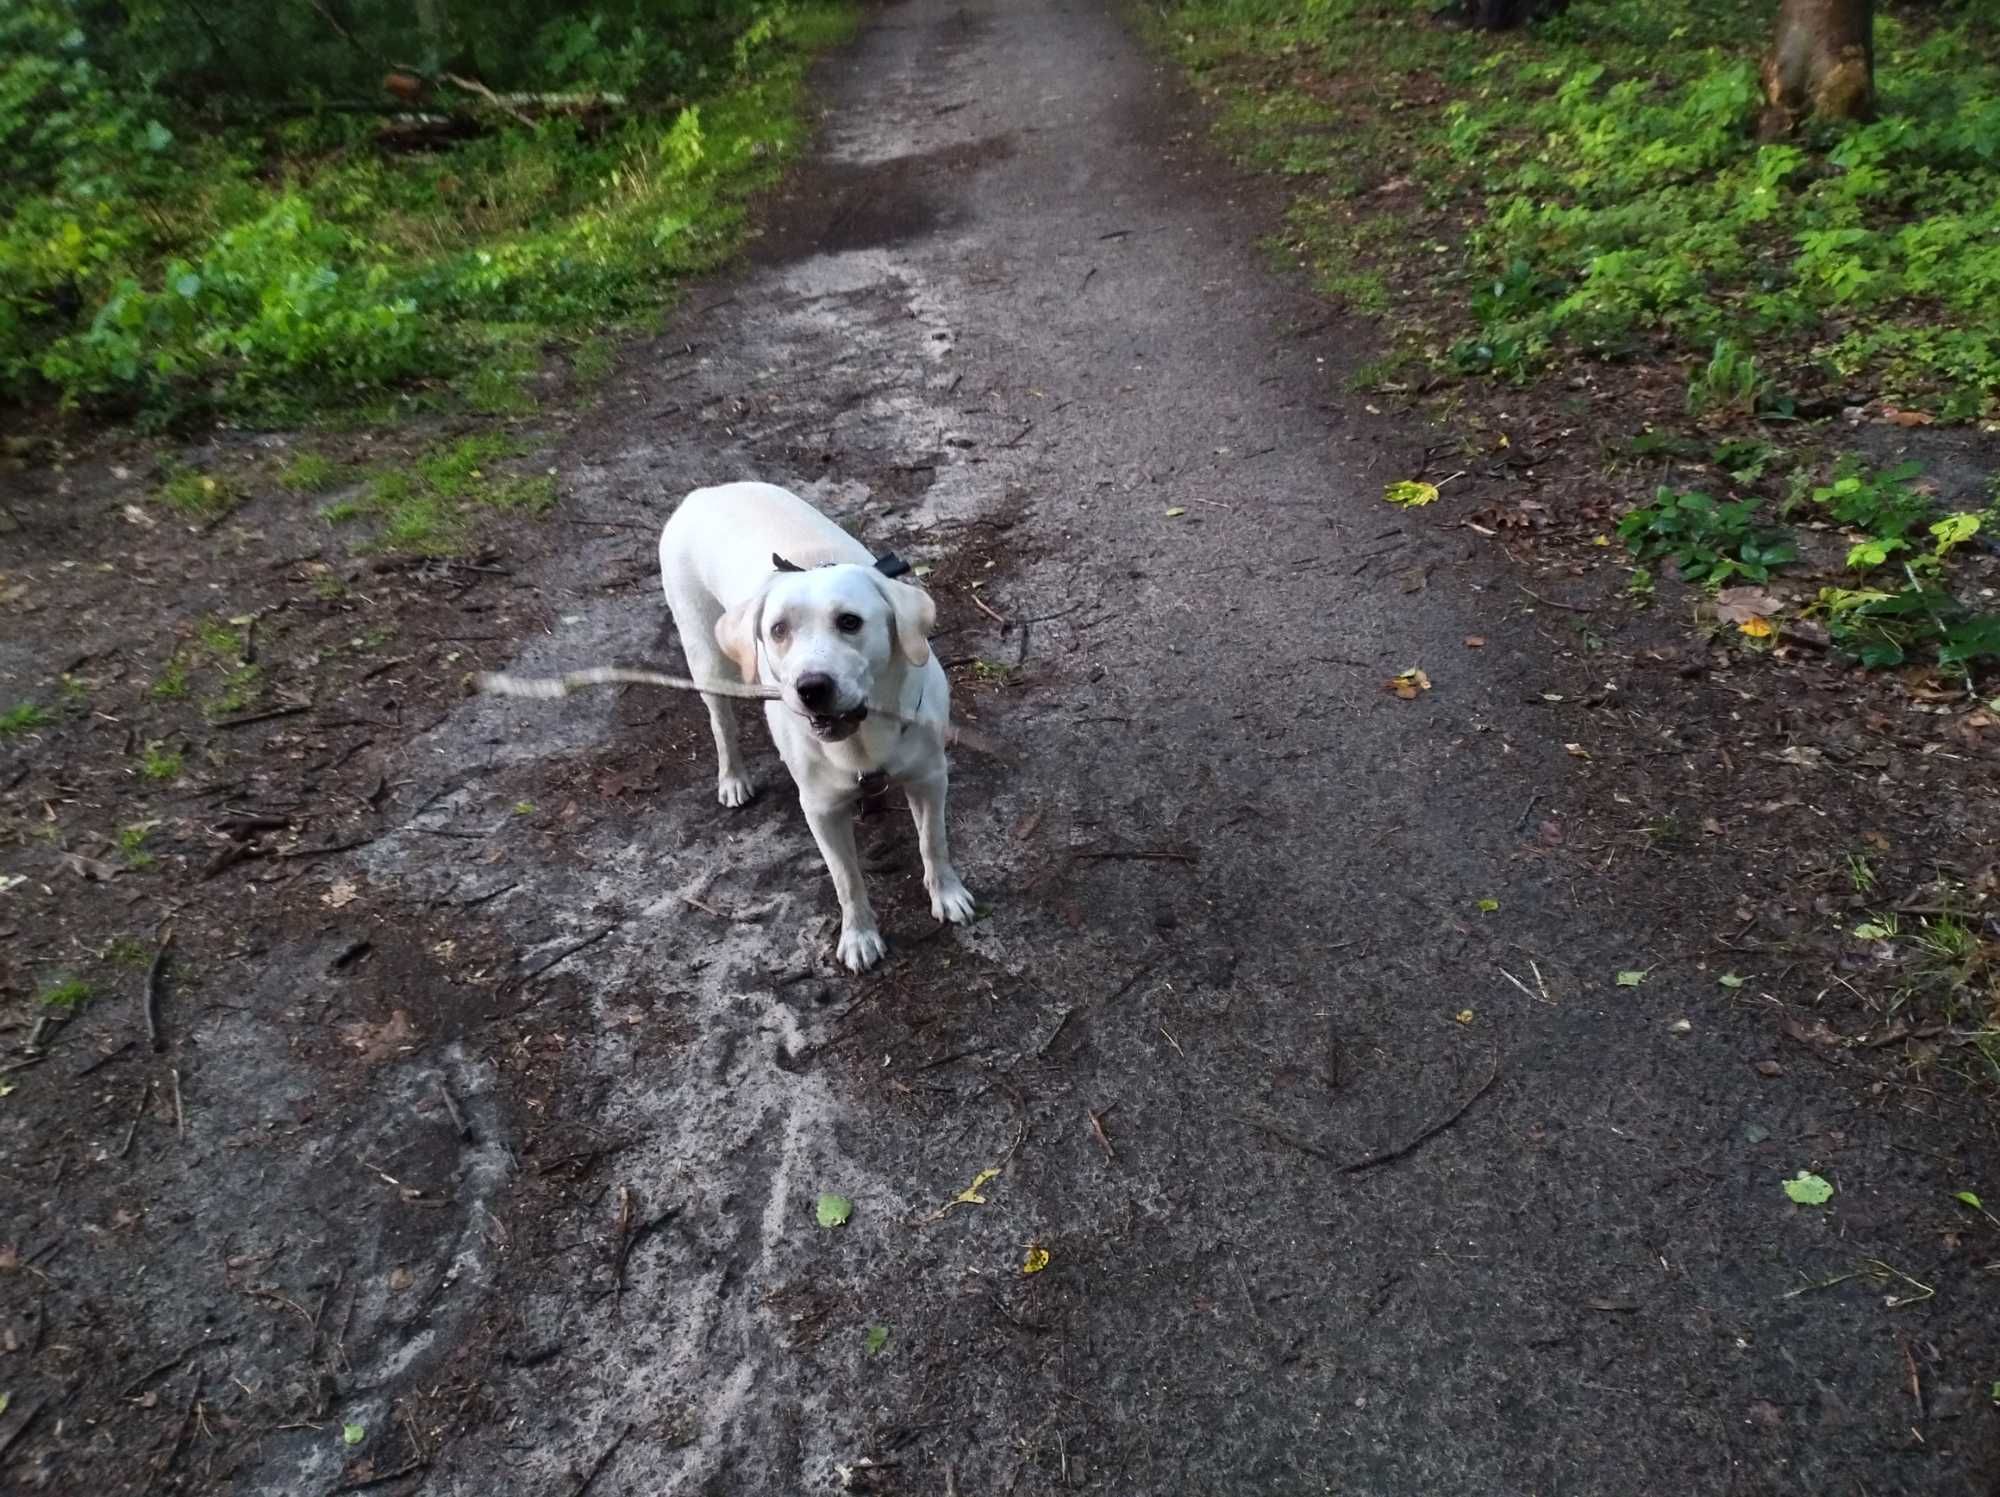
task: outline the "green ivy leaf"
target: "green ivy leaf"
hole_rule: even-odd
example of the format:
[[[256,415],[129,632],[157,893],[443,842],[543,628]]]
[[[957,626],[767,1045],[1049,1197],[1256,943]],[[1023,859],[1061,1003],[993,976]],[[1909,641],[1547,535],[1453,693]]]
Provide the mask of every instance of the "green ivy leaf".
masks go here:
[[[1648,973],[1646,969],[1631,969],[1619,971],[1616,975],[1616,985],[1620,987],[1638,987],[1646,980]]]
[[[344,1443],[349,1446],[356,1446],[362,1443],[366,1436],[365,1426],[357,1423],[346,1423],[343,1428],[342,1437]]]
[[[1732,973],[1720,974],[1717,980],[1723,987],[1733,990],[1742,988],[1746,984],[1746,979],[1739,975]]]
[[[816,1218],[819,1226],[826,1229],[838,1228],[846,1223],[852,1214],[853,1204],[848,1198],[834,1193],[820,1193],[816,1207]]]
[[[1983,1210],[1983,1204],[1980,1197],[1974,1192],[1967,1190],[1954,1193],[1954,1199],[1976,1210]]]
[[[1834,1194],[1834,1187],[1822,1177],[1808,1171],[1800,1171],[1794,1178],[1784,1181],[1783,1186],[1786,1195],[1796,1204],[1816,1206],[1825,1204]]]

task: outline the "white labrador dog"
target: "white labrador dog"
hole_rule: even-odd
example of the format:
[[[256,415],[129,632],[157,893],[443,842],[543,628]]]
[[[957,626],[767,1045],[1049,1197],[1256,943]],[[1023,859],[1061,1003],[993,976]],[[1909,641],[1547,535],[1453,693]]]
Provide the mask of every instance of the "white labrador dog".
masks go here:
[[[946,832],[948,679],[927,644],[936,609],[925,591],[883,575],[866,548],[800,498],[769,483],[741,482],[695,490],[685,498],[664,527],[660,545],[663,586],[693,679],[729,680],[724,671],[781,688],[782,697],[765,703],[766,719],[833,880],[842,915],[837,957],[856,972],[878,963],[886,951],[864,884],[854,838],[853,811],[864,794],[892,784],[904,789],[918,833],[925,883],[935,918],[963,924],[973,916],[974,902],[951,863]],[[734,706],[729,698],[705,695],[718,758],[718,800],[727,808],[744,805],[755,790],[742,762]],[[870,717],[871,703],[905,720]]]

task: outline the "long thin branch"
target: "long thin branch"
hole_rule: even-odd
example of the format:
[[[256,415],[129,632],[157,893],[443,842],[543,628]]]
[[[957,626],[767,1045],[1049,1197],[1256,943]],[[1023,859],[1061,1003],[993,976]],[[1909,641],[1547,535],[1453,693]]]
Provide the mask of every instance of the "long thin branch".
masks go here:
[[[479,691],[492,695],[547,700],[563,698],[582,688],[611,684],[636,684],[748,700],[778,700],[782,695],[780,688],[766,684],[723,681],[703,682],[655,671],[622,667],[595,667],[552,677],[531,678],[498,673],[482,673],[474,679]],[[933,724],[869,703],[868,715],[940,734],[946,747],[957,746],[1003,758],[1009,755],[994,739],[953,723]]]

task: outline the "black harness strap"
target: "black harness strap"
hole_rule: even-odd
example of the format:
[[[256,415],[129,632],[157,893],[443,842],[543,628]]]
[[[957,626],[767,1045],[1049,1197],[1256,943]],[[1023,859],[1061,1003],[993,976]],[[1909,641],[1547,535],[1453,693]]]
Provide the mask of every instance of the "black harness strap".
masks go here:
[[[912,570],[911,566],[893,552],[886,552],[876,558],[873,564],[875,570],[885,577],[893,579],[909,574]],[[797,573],[807,570],[774,553],[772,559],[774,569],[781,573]]]

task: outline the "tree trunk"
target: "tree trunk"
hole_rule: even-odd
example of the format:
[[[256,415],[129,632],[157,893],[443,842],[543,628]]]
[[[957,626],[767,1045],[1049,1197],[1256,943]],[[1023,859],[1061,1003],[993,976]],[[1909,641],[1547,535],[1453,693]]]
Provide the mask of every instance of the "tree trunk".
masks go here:
[[[1767,104],[1759,130],[1767,140],[1790,132],[1804,116],[1829,120],[1858,120],[1872,117],[1874,97],[1872,32],[1873,0],[1781,0],[1775,39],[1761,66]]]

